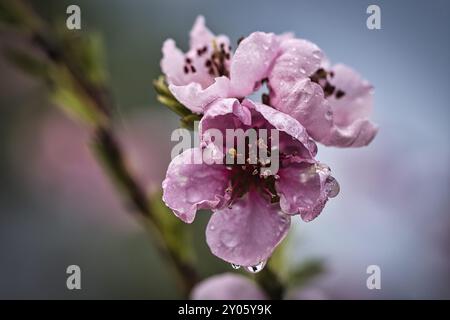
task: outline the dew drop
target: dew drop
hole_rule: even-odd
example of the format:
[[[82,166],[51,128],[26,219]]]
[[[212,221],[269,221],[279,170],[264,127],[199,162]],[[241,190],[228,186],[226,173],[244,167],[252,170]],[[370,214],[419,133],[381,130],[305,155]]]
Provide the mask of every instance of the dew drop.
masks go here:
[[[327,185],[327,193],[328,197],[333,198],[337,196],[339,194],[340,190],[340,186],[336,179],[334,177],[330,176],[329,176],[326,181]]]
[[[266,264],[266,261],[262,261],[258,264],[253,266],[250,266],[246,267],[246,270],[251,273],[257,273],[263,270]]]
[[[233,264],[232,262],[231,267],[236,270],[237,270],[241,268],[241,266],[236,264]]]
[[[239,238],[234,234],[228,231],[224,231],[220,233],[220,239],[223,244],[224,245],[228,248],[232,248],[236,247],[239,243]]]
[[[200,201],[201,199],[202,201],[202,196],[198,191],[193,188],[187,192],[187,201],[189,201],[191,203],[195,203]]]

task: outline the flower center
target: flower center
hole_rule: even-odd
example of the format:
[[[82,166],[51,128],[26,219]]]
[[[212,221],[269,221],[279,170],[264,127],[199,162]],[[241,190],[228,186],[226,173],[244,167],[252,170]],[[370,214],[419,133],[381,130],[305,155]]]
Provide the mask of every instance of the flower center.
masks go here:
[[[229,61],[231,57],[230,53],[231,51],[231,46],[226,47],[225,43],[221,43],[217,45],[216,41],[213,41],[213,51],[207,60],[205,61],[205,65],[208,69],[209,74],[216,77],[223,76],[229,77],[229,71],[227,65],[227,61]]]
[[[319,68],[314,74],[310,76],[311,81],[316,83],[320,85],[323,89],[325,98],[329,97],[334,95],[336,99],[338,99],[342,98],[345,94],[344,90],[338,89],[334,86],[328,81],[328,78],[333,78],[334,76],[334,72],[330,71],[331,72],[328,72],[322,68]]]
[[[253,188],[266,195],[271,203],[276,203],[280,201],[275,187],[275,183],[279,176],[272,173],[270,169],[271,165],[270,141],[267,145],[264,140],[260,138],[257,141],[257,148],[252,148],[252,145],[246,139],[246,145],[247,147],[244,155],[239,154],[235,148],[230,148],[227,153],[226,157],[230,157],[235,160],[232,165],[227,165],[227,169],[231,171],[230,185],[226,191],[231,195],[229,207],[235,200],[240,198]],[[267,157],[262,158],[257,156],[257,149],[264,149],[267,155]],[[238,158],[245,159],[244,164],[239,164]],[[279,157],[284,157],[281,153]]]
[[[185,74],[194,73],[198,72],[196,68],[193,63],[193,59],[197,59],[202,60],[210,75],[214,77],[225,76],[229,77],[228,62],[231,57],[231,46],[228,46],[224,43],[217,43],[214,39],[212,42],[212,49],[207,45],[200,47],[196,49],[196,56],[192,57],[185,57],[185,63],[183,66],[183,70]]]

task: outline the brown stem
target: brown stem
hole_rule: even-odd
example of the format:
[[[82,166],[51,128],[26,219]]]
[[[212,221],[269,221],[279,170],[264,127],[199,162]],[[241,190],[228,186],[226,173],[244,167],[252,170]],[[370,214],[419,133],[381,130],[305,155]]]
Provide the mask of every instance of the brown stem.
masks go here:
[[[113,132],[110,129],[100,128],[95,132],[94,147],[98,159],[103,162],[103,166],[107,171],[108,175],[113,179],[116,185],[120,188],[122,192],[135,208],[135,212],[146,218],[146,221],[153,232],[152,233],[156,247],[161,256],[167,260],[172,268],[177,278],[177,282],[186,296],[198,280],[198,276],[192,266],[188,265],[166,246],[164,235],[160,230],[162,229],[159,222],[152,213],[148,200],[145,193],[129,171],[125,164],[123,154]]]
[[[148,197],[126,165],[124,154],[116,138],[110,123],[112,119],[112,99],[107,89],[98,85],[91,83],[80,70],[77,61],[73,61],[58,44],[58,41],[45,23],[31,8],[23,2],[18,2],[18,8],[23,9],[23,15],[29,19],[37,22],[31,31],[32,41],[45,52],[52,63],[65,66],[74,80],[92,100],[96,109],[106,116],[109,121],[106,126],[94,128],[93,145],[98,159],[103,162],[107,174],[116,184],[139,216],[143,217],[152,230],[152,235],[157,249],[161,256],[168,261],[183,292],[186,297],[199,278],[193,267],[184,261],[166,245],[165,238],[160,223],[152,211]]]

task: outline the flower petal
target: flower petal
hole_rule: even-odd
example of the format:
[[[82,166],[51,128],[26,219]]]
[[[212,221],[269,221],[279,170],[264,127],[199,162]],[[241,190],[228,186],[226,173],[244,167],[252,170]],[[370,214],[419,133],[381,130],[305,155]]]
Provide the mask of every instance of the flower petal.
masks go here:
[[[300,122],[306,128],[309,135],[314,139],[321,142],[328,136],[333,125],[331,107],[324,97],[322,88],[317,84],[312,82],[308,77],[288,85],[280,86],[276,94],[277,97],[282,97],[278,102],[271,97],[271,101],[275,108],[291,116]]]
[[[204,113],[207,106],[215,100],[219,98],[225,97],[228,95],[229,87],[229,79],[223,76],[215,79],[214,83],[204,89],[199,83],[193,82],[187,85],[179,86],[173,85],[169,85],[170,90],[178,101],[195,113]]]
[[[241,41],[232,59],[230,70],[230,76],[232,88],[232,95],[235,97],[244,97],[252,93],[258,85],[261,80],[267,77],[273,62],[279,51],[280,40],[276,35],[272,33],[254,32]]]
[[[344,96],[338,98],[334,95],[327,98],[332,110],[334,125],[330,134],[324,141],[325,144],[343,147],[360,147],[369,144],[375,136],[378,130],[377,126],[368,119],[371,113],[373,104],[373,87],[357,73],[349,67],[341,64],[337,64],[330,70],[335,75],[329,79],[330,83],[338,89],[344,92]]]
[[[251,108],[254,108],[269,124],[282,133],[286,133],[288,137],[280,136],[280,150],[283,151],[283,148],[289,148],[292,152],[294,149],[290,147],[295,144],[295,149],[306,158],[310,158],[314,157],[317,151],[317,147],[314,142],[310,140],[309,136],[305,128],[295,119],[288,114],[279,111],[273,108],[260,103],[255,103],[248,99],[245,99],[242,104]]]
[[[360,119],[355,121],[351,124],[346,127],[340,127],[336,125],[331,129],[329,136],[321,141],[324,145],[330,146],[345,147],[360,147],[368,145],[372,141],[376,135],[378,131],[378,126],[374,124],[374,123],[367,119]]]
[[[304,221],[310,221],[317,217],[324,207],[329,197],[333,197],[337,195],[339,191],[339,186],[337,182],[331,175],[330,169],[325,165],[317,163],[299,162],[301,163],[292,163],[288,166],[282,169],[278,173],[280,177],[276,183],[276,189],[280,196],[280,205],[283,211],[289,214],[299,214]]]
[[[231,208],[226,208],[216,211],[212,216],[207,226],[206,235],[207,242],[213,254],[230,263],[246,266],[253,266],[268,259],[277,245],[283,240],[287,233],[290,225],[290,218],[281,212],[277,204],[272,204],[255,191],[251,191],[243,197],[235,202]]]
[[[367,119],[371,113],[373,105],[373,86],[352,69],[345,65],[341,64],[337,64],[332,67],[331,71],[335,75],[329,79],[330,83],[338,89],[343,91],[345,95],[338,99],[333,95],[328,98],[333,110],[334,120],[338,126],[346,126],[360,119]]]
[[[242,275],[231,273],[225,273],[223,274],[217,275],[210,277],[196,285],[191,292],[191,299],[196,300],[266,300],[267,296],[257,284],[246,277]]]
[[[183,71],[183,66],[185,61],[185,57],[182,51],[177,48],[175,41],[172,39],[167,39],[164,43],[162,49],[163,58],[162,58],[160,63],[162,71],[166,76],[168,83],[177,85],[181,85],[185,84],[189,82],[189,78]]]
[[[190,45],[191,49],[203,47],[203,46],[211,44],[214,38],[214,34],[206,27],[205,22],[205,18],[201,15],[196,18],[196,19],[192,28],[190,32]]]
[[[202,155],[202,151],[197,148],[187,150],[173,159],[168,168],[166,178],[162,183],[163,191],[163,200],[169,208],[171,208],[178,217],[185,222],[190,223],[194,220],[197,209],[213,209],[222,206],[226,200],[226,191],[229,175],[225,167],[221,165],[208,165],[203,163],[199,164]]]
[[[281,102],[281,101],[294,85],[297,81],[306,79],[316,71],[320,66],[324,57],[324,56],[320,48],[313,43],[306,40],[287,37],[281,44],[280,49],[281,54],[276,59],[269,76],[269,83],[271,90],[271,102],[274,106],[278,106]]]
[[[372,107],[372,86],[349,67],[342,65],[337,65],[331,69],[333,76],[328,76],[327,80],[338,89],[344,92],[344,96],[337,98],[335,94],[325,98],[323,90],[319,84],[311,81],[309,77],[317,70],[327,65],[328,63],[322,51],[314,44],[305,40],[297,39],[282,40],[280,56],[276,60],[269,77],[270,101],[275,108],[290,115],[301,123],[305,127],[312,138],[326,145],[341,147],[358,147],[366,145],[372,141],[377,132],[377,127],[367,119]]]
[[[202,141],[206,141],[205,132],[209,129],[215,129],[221,131],[223,135],[225,144],[225,140],[226,129],[236,129],[251,124],[251,114],[248,108],[240,104],[238,100],[233,98],[226,99],[219,99],[210,105],[199,123],[199,134]]]
[[[196,20],[190,33],[190,50],[185,54],[176,47],[174,40],[170,39],[165,41],[162,49],[163,55],[161,62],[161,68],[167,79],[168,83],[177,86],[183,86],[192,84],[196,84],[195,90],[200,91],[214,84],[215,80],[213,75],[210,74],[209,69],[206,65],[206,61],[210,58],[214,50],[214,41],[217,47],[222,45],[228,51],[229,43],[229,38],[223,35],[215,36],[205,25],[205,19],[200,15]],[[226,68],[229,68],[229,60],[225,64]],[[192,92],[193,88],[187,88],[188,92]],[[214,93],[218,89],[212,89]]]

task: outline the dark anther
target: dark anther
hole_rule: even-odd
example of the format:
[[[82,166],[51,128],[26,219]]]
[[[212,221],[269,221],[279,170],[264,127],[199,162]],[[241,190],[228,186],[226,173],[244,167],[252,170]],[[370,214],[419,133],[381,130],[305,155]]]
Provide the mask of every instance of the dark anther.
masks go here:
[[[318,79],[326,79],[327,73],[323,68],[318,69],[315,73],[315,75],[316,75]]]
[[[325,97],[331,96],[334,92],[335,88],[336,87],[330,84],[331,83],[326,82],[325,86],[323,88],[325,95]]]
[[[192,65],[191,66],[191,70],[194,74],[196,72],[196,68]]]
[[[338,99],[342,98],[345,94],[345,92],[341,90],[337,90],[335,94],[336,98]]]
[[[186,57],[185,61],[186,61],[187,64],[191,64],[191,62],[192,62],[190,58]]]
[[[270,106],[270,97],[267,93],[263,93],[262,96],[262,103],[266,105]]]
[[[223,43],[221,43],[220,46],[221,49],[224,49],[225,48],[225,44]]]
[[[201,56],[203,52],[202,51],[201,49],[197,49],[197,55],[200,56]]]
[[[332,79],[334,76],[334,72],[332,71],[330,71],[329,74]]]
[[[188,67],[185,65],[184,68],[184,72],[186,75],[189,71]]]
[[[205,65],[206,67],[210,67],[211,65],[211,60],[207,59],[209,60],[206,60]]]
[[[230,53],[226,53],[225,56],[225,57],[228,61],[230,58]]]

